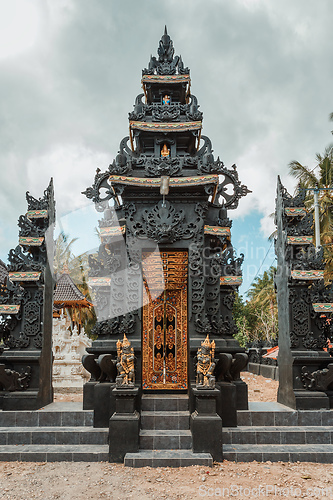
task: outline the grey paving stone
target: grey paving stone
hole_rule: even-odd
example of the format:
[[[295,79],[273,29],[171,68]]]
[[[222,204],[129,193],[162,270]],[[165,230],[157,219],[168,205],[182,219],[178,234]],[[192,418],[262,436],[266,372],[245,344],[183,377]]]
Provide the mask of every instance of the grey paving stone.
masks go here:
[[[16,425],[16,412],[14,411],[0,411],[0,427],[12,427]]]
[[[164,411],[178,411],[178,400],[175,398],[157,398],[159,399],[155,399],[154,410],[159,412]]]
[[[85,416],[82,410],[81,412],[62,412],[61,415],[61,425],[66,426],[83,426],[85,422]]]
[[[141,450],[142,449],[147,449],[151,450],[154,448],[153,443],[154,439],[153,436],[140,436],[140,441],[139,441]]]
[[[181,436],[179,437],[180,445],[180,449],[191,449],[192,447],[192,435],[188,436]]]
[[[71,444],[76,445],[80,444],[80,433],[76,431],[71,432],[67,430],[65,431],[59,431],[54,434],[55,438],[55,444],[62,445],[66,445]]]
[[[7,434],[7,444],[10,445],[16,445],[31,444],[31,440],[32,438],[31,433],[30,431],[20,432],[19,433],[14,431],[15,432],[8,431]]]
[[[17,411],[15,417],[15,426],[20,427],[25,427],[38,426],[38,413],[35,411],[23,411],[21,412]]]
[[[154,450],[165,449],[179,449],[180,445],[179,435],[166,435],[164,436],[155,436],[153,440],[153,448]]]
[[[292,411],[288,412],[280,411],[282,412],[275,412],[274,415],[274,425],[277,426],[293,426],[298,424],[298,414],[296,411]]]
[[[226,432],[223,428],[222,436],[222,440],[223,444],[230,444],[232,439],[232,431],[228,429]]]
[[[79,444],[101,445],[107,445],[108,441],[108,431],[101,430],[100,432],[96,431],[83,431],[79,433],[78,434]]]
[[[332,464],[333,462],[333,452],[322,452],[320,453],[316,453],[316,462],[319,463]]]
[[[298,462],[296,461],[305,462],[316,462],[317,460],[317,453],[305,451],[294,452],[290,452],[290,459],[289,457],[290,462]]]
[[[261,431],[256,430],[256,442],[258,445],[263,444],[280,444],[281,440],[281,435],[280,431],[274,430],[275,431],[271,431],[264,429]]]
[[[20,460],[23,462],[46,462],[47,460],[47,453],[45,452],[41,452],[35,451],[37,452],[21,452],[20,456]]]
[[[313,444],[330,444],[331,440],[332,432],[328,431],[323,431],[319,426],[317,431],[310,431],[306,430],[305,435],[306,443]]]
[[[242,431],[240,430],[235,430],[231,432],[231,443],[234,444],[256,444],[256,432],[251,430]]]
[[[247,410],[240,410],[238,411],[237,412],[237,424],[240,426],[251,426],[252,424],[251,416],[251,412]]]
[[[155,403],[154,399],[143,397],[141,403],[141,410],[144,411],[154,411],[154,403]]]
[[[68,462],[72,462],[73,460],[73,453],[71,452],[55,452],[51,451],[53,452],[48,452],[46,455],[46,461],[49,462],[63,462],[61,461]]]
[[[17,451],[15,452],[9,452],[11,451],[3,452],[1,450],[0,455],[0,461],[6,462],[13,461],[20,461],[21,459],[21,453]]]
[[[87,426],[93,426],[93,412],[91,411],[84,411],[84,425]]]
[[[325,426],[333,426],[333,410],[325,411],[324,409],[321,413],[322,421],[322,425]]]
[[[51,412],[40,412],[38,416],[39,418],[38,425],[43,427],[56,426],[60,426],[62,425],[61,418],[61,412],[58,412],[55,411]]]
[[[31,443],[38,445],[36,444],[54,445],[56,442],[56,433],[49,430],[47,431],[42,431],[38,430],[32,432]]]
[[[295,428],[295,430],[289,431],[291,430],[283,431],[281,429],[281,444],[303,444],[306,442],[305,437],[305,432],[297,429],[299,429],[300,428]]]
[[[321,412],[312,410],[310,411],[305,410],[303,411],[299,411],[298,414],[298,425],[301,426],[320,426],[321,424]]]
[[[153,413],[154,412],[141,412],[141,425],[142,429],[149,429],[153,430],[155,427],[155,417]]]
[[[274,413],[272,412],[262,411],[258,411],[256,412],[251,412],[251,417],[252,425],[255,426],[274,426],[275,423],[274,418]]]

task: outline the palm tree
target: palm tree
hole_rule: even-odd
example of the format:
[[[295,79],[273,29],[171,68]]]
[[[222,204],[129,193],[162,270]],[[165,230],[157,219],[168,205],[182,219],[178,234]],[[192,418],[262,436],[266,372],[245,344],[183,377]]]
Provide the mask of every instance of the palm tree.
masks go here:
[[[291,175],[299,180],[300,187],[308,188],[319,188],[320,222],[320,226],[321,242],[324,248],[324,255],[326,263],[325,275],[328,280],[332,280],[333,276],[333,144],[327,146],[323,155],[317,153],[316,156],[317,165],[312,169],[306,166],[297,161],[290,162],[289,167]],[[309,191],[306,197],[305,205],[311,212],[314,208],[313,203],[313,192]],[[331,116],[333,120],[333,112]]]

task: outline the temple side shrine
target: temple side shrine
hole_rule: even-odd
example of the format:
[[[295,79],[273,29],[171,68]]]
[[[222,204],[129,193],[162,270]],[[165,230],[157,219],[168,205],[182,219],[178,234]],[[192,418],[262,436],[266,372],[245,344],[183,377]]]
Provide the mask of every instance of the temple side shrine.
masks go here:
[[[137,96],[133,110],[129,115],[129,135],[122,140],[118,154],[106,172],[97,171],[94,182],[84,193],[104,216],[99,222],[101,242],[98,253],[90,256],[89,283],[98,318],[94,331],[97,337],[83,360],[84,367],[92,374],[91,379],[84,387],[84,409],[94,409],[94,427],[110,427],[110,460],[136,465],[140,449],[156,449],[155,430],[168,430],[170,436],[178,437],[178,447],[171,441],[168,448],[195,454],[201,464],[222,458],[222,425],[229,426],[237,425],[236,409],[247,409],[247,387],[240,377],[240,371],[246,366],[247,356],[234,338],[237,328],[233,319],[233,305],[236,292],[242,281],[241,265],[244,255],[236,258],[231,241],[231,221],[228,217],[228,210],[237,209],[240,198],[251,192],[240,182],[235,165],[228,169],[219,158],[214,159],[211,140],[202,134],[202,115],[197,99],[191,92],[190,70],[184,64],[181,57],[174,55],[173,43],[166,29],[158,46],[158,57],[151,57],[148,67],[142,71],[142,93]],[[189,433],[185,447],[179,436],[180,429]],[[151,428],[152,417],[157,410],[161,418],[155,418],[155,428]]]

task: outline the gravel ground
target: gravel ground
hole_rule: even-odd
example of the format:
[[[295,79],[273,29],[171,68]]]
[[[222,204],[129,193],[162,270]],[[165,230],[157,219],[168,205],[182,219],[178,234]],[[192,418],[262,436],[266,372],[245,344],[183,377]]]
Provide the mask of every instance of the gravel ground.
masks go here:
[[[96,463],[50,463],[0,462],[0,498],[15,500],[29,500],[33,498],[70,500],[83,498],[96,499],[133,499],[137,500],[156,499],[172,499],[229,498],[249,499],[260,498],[301,498],[305,499],[322,498],[333,498],[333,465],[329,464],[266,462],[237,463],[225,461],[209,469],[198,466],[182,468],[161,468],[155,469],[148,467],[141,469],[125,468],[122,464]],[[245,372],[241,375],[249,388],[249,401],[276,401],[278,382]],[[55,394],[55,401],[82,401],[82,394]]]

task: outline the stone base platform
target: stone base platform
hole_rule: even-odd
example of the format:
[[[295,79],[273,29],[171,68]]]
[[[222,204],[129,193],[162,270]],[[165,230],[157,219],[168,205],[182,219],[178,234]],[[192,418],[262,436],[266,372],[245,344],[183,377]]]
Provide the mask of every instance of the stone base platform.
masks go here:
[[[255,460],[260,462],[267,461],[286,461],[291,462],[302,461],[324,463],[333,463],[333,410],[293,410],[278,403],[269,403],[259,402],[257,403],[249,403],[249,410],[238,411],[238,427],[230,428],[223,428],[223,444],[224,458],[231,461],[246,462]]]
[[[34,411],[0,411],[0,461],[31,461],[35,462],[74,461],[108,461],[109,452],[108,441],[108,429],[94,429],[93,424],[93,411],[82,410],[82,403],[52,403],[44,408]]]

